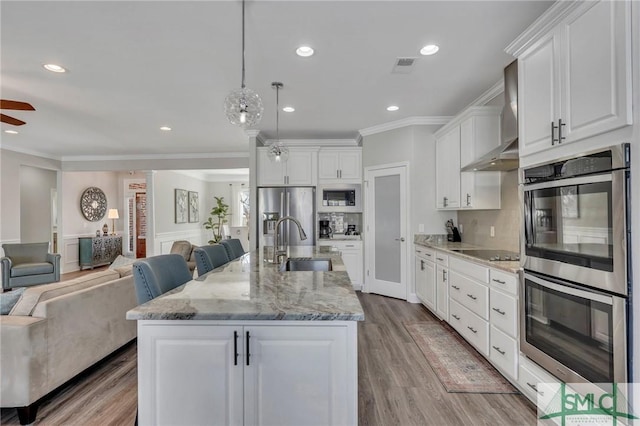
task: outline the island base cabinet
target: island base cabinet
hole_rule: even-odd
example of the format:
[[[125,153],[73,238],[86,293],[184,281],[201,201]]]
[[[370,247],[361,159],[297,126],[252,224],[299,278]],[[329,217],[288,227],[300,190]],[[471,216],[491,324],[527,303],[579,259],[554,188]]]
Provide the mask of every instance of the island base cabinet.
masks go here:
[[[187,424],[228,425],[294,425],[307,424],[330,425],[357,424],[357,322],[336,321],[334,325],[309,325],[298,321],[276,326],[264,324],[223,324],[205,321],[139,321],[138,332],[139,425]]]

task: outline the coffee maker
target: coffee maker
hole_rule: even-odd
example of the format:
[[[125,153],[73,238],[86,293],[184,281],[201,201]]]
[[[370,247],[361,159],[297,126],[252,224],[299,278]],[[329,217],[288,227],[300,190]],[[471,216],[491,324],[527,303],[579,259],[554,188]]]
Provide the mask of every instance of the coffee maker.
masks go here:
[[[330,238],[332,236],[333,232],[330,226],[330,221],[328,220],[320,220],[319,223],[319,238],[324,239]]]

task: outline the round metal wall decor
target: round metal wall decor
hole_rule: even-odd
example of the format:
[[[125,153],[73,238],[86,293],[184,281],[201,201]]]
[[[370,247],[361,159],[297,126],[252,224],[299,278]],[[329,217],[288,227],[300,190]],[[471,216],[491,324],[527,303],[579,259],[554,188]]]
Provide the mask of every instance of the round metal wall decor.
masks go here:
[[[88,220],[94,222],[101,220],[105,216],[107,209],[107,200],[103,191],[96,187],[88,187],[83,193],[81,197],[80,206],[83,216]]]

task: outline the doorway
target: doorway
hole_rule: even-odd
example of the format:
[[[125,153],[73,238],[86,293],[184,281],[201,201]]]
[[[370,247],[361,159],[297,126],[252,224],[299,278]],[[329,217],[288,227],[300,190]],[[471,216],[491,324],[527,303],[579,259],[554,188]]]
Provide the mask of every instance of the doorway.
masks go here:
[[[407,296],[407,244],[408,203],[407,190],[408,186],[407,177],[408,164],[402,164],[385,165],[365,168],[365,196],[366,206],[365,210],[366,236],[365,265],[366,269],[365,284],[365,291],[406,300]]]
[[[134,234],[136,243],[135,246],[135,258],[142,258],[146,257],[146,223],[147,225],[146,216],[146,192],[136,192],[135,197],[135,232]]]

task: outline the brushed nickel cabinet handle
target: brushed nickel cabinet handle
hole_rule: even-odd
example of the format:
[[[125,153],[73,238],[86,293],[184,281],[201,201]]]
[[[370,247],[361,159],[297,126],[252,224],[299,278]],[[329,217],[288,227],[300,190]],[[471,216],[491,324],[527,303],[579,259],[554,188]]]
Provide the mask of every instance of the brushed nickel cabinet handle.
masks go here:
[[[506,284],[506,282],[501,280],[496,279],[492,279],[492,281],[493,281],[500,284]]]
[[[528,382],[526,382],[527,386],[528,386],[532,389],[537,393],[542,396],[544,396],[544,392],[538,391],[537,386],[532,384]]]
[[[460,317],[454,314],[450,315],[457,320],[460,320]]]
[[[466,327],[475,334],[477,333],[477,330],[472,327],[468,326]]]
[[[448,199],[447,197],[443,197],[443,207],[447,207],[448,203]]]
[[[493,310],[499,314],[501,315],[505,315],[505,311],[503,311],[497,308],[492,308],[492,310]]]
[[[477,297],[471,294],[467,294],[467,296],[473,300],[477,300]]]
[[[562,119],[559,119],[558,122],[558,144],[561,144],[565,138],[566,137],[562,136],[562,132],[563,126],[565,126],[567,124],[562,122]]]
[[[505,355],[506,353],[506,352],[501,350],[500,348],[496,346],[492,346],[493,350],[494,349],[502,355]]]
[[[552,121],[551,124],[551,143],[553,147],[557,141],[558,143],[558,140],[554,138],[555,129],[556,129],[559,127],[554,125],[556,124]]]
[[[452,285],[450,286],[456,290],[460,290],[460,287],[459,287],[455,285]]]

